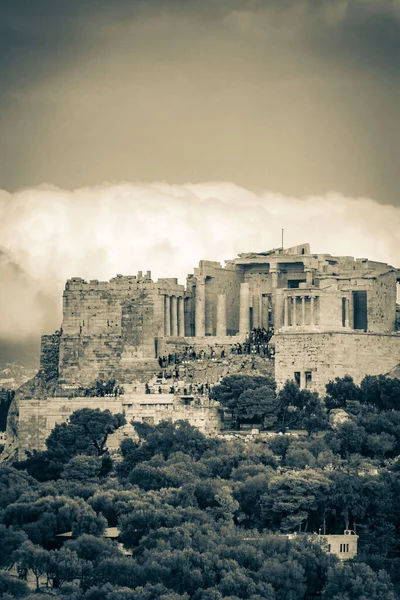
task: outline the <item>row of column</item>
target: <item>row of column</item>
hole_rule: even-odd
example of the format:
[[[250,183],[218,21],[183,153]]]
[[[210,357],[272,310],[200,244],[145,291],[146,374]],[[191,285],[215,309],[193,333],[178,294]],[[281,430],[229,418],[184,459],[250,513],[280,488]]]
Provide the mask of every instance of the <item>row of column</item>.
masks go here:
[[[195,337],[205,337],[205,332],[206,296],[205,291],[205,279],[198,277],[196,285],[195,321]],[[227,335],[226,297],[225,293],[217,296],[216,317],[216,336],[223,337]]]
[[[164,295],[164,335],[168,337],[169,336],[176,337],[185,335],[185,327],[184,304],[184,298],[180,296],[172,296]]]
[[[269,322],[269,318],[268,314],[269,310],[267,306],[263,306],[263,298],[266,298],[268,295],[263,296],[262,294],[253,295],[251,304],[252,310],[252,324],[250,321],[250,290],[249,283],[242,283],[240,287],[240,307],[239,330],[239,334],[246,334],[250,331],[250,327],[268,327]],[[265,309],[266,314],[263,314]]]
[[[196,337],[205,337],[205,279],[198,279],[196,286],[195,324],[195,333]],[[239,325],[239,334],[247,334],[250,330],[250,294],[249,283],[242,283],[240,286],[240,302]],[[217,296],[216,316],[216,335],[220,337],[228,335],[227,334],[226,294],[221,294]],[[257,306],[253,307],[255,314],[255,321],[261,322],[262,305],[261,304],[262,300],[260,295]]]
[[[305,295],[301,296],[295,295],[297,296],[284,296],[284,325],[285,327],[289,326],[289,313],[291,309],[291,317],[290,321],[293,326],[297,325],[297,299],[299,298],[301,301],[301,321],[300,325],[305,327],[306,323],[306,298],[309,298],[310,302],[310,324],[311,326],[315,325],[316,320],[315,318],[316,304],[317,296],[313,296]]]

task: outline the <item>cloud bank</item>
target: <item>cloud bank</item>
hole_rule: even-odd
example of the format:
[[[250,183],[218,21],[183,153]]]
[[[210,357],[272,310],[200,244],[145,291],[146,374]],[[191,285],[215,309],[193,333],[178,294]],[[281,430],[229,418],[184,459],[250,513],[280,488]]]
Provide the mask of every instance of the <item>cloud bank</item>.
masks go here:
[[[153,277],[178,277],[182,283],[201,259],[224,261],[246,251],[261,251],[280,246],[282,227],[285,232],[285,247],[309,241],[312,251],[369,258],[400,266],[400,209],[389,205],[383,206],[368,198],[350,198],[334,192],[319,196],[296,198],[270,192],[256,194],[235,184],[222,182],[180,185],[132,183],[107,184],[68,191],[45,185],[12,193],[0,190],[0,340],[7,342],[26,342],[58,327],[61,321],[61,294],[66,279],[75,276],[91,279],[106,280],[118,274],[136,274],[138,270],[151,270]]]

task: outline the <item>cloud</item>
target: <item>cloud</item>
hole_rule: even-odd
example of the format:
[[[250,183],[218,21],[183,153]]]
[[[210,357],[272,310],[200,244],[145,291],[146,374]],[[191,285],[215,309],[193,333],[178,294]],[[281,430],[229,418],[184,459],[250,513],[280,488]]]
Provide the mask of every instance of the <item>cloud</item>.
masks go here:
[[[32,339],[59,326],[61,322],[61,294],[66,279],[75,276],[91,279],[106,280],[118,274],[136,274],[138,270],[151,270],[154,277],[178,277],[182,283],[201,259],[224,261],[233,258],[240,252],[266,250],[280,245],[282,227],[285,232],[285,247],[310,241],[312,251],[369,258],[400,266],[400,209],[389,205],[383,206],[368,198],[350,198],[333,192],[320,196],[296,198],[270,192],[258,194],[232,183],[222,182],[176,185],[161,183],[127,183],[108,184],[67,191],[48,185],[19,191],[11,194],[0,190],[0,236],[2,247],[0,254],[0,340],[18,342]]]
[[[399,203],[399,94],[400,12],[398,0],[150,0],[108,0],[59,2],[18,0],[0,3],[0,67],[0,186],[12,190],[46,181],[71,189],[105,180],[164,180],[172,182],[223,180],[234,181],[253,190],[274,189],[288,195],[301,196],[336,188],[349,196],[371,196],[381,203]]]

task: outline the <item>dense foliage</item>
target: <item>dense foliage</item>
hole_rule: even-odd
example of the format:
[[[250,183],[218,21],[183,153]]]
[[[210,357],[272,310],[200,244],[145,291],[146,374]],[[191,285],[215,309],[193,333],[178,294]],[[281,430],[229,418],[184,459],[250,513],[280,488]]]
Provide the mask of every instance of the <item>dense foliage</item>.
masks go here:
[[[330,600],[395,600],[399,589],[400,473],[396,459],[400,452],[400,413],[395,402],[400,400],[397,384],[385,378],[366,378],[359,387],[348,377],[328,383],[325,407],[317,396],[288,382],[278,394],[270,378],[229,377],[216,390],[214,395],[240,419],[259,416],[270,435],[209,438],[186,422],[164,422],[156,426],[136,424],[137,439],[126,439],[121,446],[121,455],[115,465],[106,451],[107,435],[124,422],[122,416],[99,411],[77,411],[66,425],[56,427],[47,442],[47,450],[13,467],[0,465],[0,598],[42,599],[42,593],[78,600],[262,600],[300,600],[314,596]],[[313,532],[342,533],[344,529],[355,529],[360,537],[358,558],[345,564],[324,551]],[[116,542],[103,536],[106,527],[118,527],[125,550]],[[327,420],[339,409],[347,410],[343,422],[332,428]],[[63,543],[57,535],[71,530],[73,538]],[[301,435],[282,434],[280,430],[303,428]],[[50,468],[51,481],[43,473],[44,464]],[[297,537],[289,540],[285,534],[297,531]],[[23,578],[28,574],[29,588]]]

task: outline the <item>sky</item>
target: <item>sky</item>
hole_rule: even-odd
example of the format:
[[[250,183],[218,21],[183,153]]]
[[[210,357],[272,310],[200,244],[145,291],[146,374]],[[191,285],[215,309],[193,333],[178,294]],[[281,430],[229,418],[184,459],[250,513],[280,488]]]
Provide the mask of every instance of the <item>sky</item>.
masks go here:
[[[37,343],[40,334],[59,326],[61,293],[66,277],[109,278],[116,274],[150,270],[157,276],[177,276],[182,280],[201,258],[224,260],[246,250],[262,251],[279,245],[282,226],[289,246],[309,241],[315,251],[365,256],[399,265],[400,157],[400,0],[67,0],[0,0],[0,359],[9,346]]]

